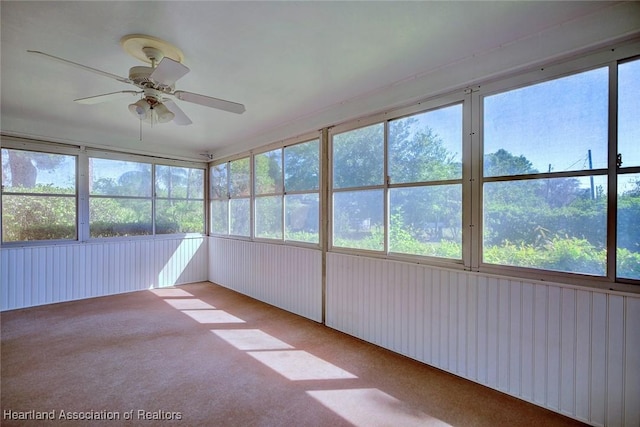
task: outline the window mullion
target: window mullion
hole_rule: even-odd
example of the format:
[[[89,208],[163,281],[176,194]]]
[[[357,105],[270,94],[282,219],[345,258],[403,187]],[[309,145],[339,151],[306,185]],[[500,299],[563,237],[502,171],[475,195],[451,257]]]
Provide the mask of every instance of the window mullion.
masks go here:
[[[483,224],[482,220],[483,208],[482,196],[483,182],[483,154],[482,107],[481,102],[482,98],[479,93],[471,90],[468,96],[469,101],[468,109],[466,110],[468,119],[463,122],[466,130],[464,134],[467,145],[466,149],[469,159],[465,168],[467,175],[467,199],[466,211],[468,215],[468,222],[464,222],[465,227],[468,231],[466,241],[463,245],[463,257],[465,265],[474,271],[478,271],[482,256],[482,230]],[[463,232],[463,240],[466,237]],[[466,258],[464,251],[466,247]]]
[[[90,236],[89,189],[89,160],[84,146],[77,158],[77,186],[77,240],[83,242],[89,240]]]
[[[249,159],[249,194],[249,235],[249,239],[254,240],[255,238],[255,218],[256,220],[255,211],[255,199],[256,195],[255,174],[255,154],[251,153]]]
[[[389,187],[390,181],[388,160],[389,158],[389,147],[388,142],[389,126],[389,122],[388,120],[384,122],[383,143],[383,174],[384,178],[383,185],[383,221],[384,239],[383,252],[387,254],[389,253],[390,243],[389,244],[390,234],[390,228],[391,226],[390,221],[389,198]]]
[[[281,241],[285,241],[286,228],[286,223],[285,219],[286,215],[286,205],[285,198],[286,192],[284,176],[286,167],[285,160],[285,148],[287,147],[282,147],[280,151],[280,159],[281,169],[280,173],[281,187],[281,231]]]
[[[617,253],[617,222],[618,178],[617,174],[618,170],[617,160],[618,146],[618,64],[614,62],[609,65],[609,73],[608,138],[608,178],[607,201],[607,239],[606,237],[607,261],[606,272],[607,279],[613,282],[617,276],[617,263],[616,259]]]

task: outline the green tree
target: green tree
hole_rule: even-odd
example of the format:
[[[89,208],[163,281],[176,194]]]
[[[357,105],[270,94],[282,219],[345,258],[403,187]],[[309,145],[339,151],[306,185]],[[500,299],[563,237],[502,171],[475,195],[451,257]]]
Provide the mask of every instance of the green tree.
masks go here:
[[[539,172],[533,166],[531,162],[522,155],[516,156],[504,149],[500,149],[494,153],[486,154],[484,158],[484,176],[504,176],[537,173]]]
[[[319,141],[315,140],[309,142],[288,146],[284,148],[284,179],[286,191],[307,191],[319,189],[319,176],[320,172],[319,155]]]
[[[3,183],[10,183],[11,187],[22,188],[32,188],[36,186],[38,171],[53,170],[64,161],[64,156],[54,154],[8,149],[2,150],[3,158]],[[10,175],[6,173],[4,161],[5,157]]]

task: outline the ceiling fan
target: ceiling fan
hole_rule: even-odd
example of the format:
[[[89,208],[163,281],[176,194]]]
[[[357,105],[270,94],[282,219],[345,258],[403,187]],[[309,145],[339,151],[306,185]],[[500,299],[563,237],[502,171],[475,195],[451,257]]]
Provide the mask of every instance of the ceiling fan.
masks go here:
[[[125,51],[136,58],[150,64],[150,66],[135,66],[130,69],[128,77],[123,77],[38,51],[28,50],[27,52],[45,57],[54,60],[125,83],[135,85],[139,90],[126,90],[76,99],[74,101],[81,104],[95,104],[130,96],[140,96],[139,100],[129,105],[130,112],[140,120],[149,123],[164,123],[172,121],[178,125],[188,125],[192,123],[188,116],[174,103],[171,97],[184,101],[193,103],[238,114],[242,114],[245,110],[244,105],[237,103],[190,92],[175,89],[175,82],[189,72],[189,68],[180,63],[185,58],[179,49],[165,41],[154,37],[137,34],[123,36],[120,42]]]

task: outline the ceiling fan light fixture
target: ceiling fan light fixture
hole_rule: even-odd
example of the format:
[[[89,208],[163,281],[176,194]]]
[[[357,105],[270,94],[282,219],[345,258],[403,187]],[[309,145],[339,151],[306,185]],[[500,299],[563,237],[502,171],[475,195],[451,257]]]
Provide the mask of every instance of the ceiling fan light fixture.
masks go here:
[[[159,103],[154,106],[153,110],[156,115],[158,123],[166,123],[173,120],[176,115],[168,109],[163,103]]]
[[[150,109],[149,105],[145,99],[141,99],[134,103],[128,106],[130,112],[139,119],[142,120],[147,116]]]

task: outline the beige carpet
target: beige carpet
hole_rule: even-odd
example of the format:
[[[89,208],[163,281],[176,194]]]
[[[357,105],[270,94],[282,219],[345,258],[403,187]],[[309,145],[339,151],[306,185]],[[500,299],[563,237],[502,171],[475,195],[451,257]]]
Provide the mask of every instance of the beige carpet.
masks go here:
[[[361,341],[208,282],[167,289],[139,292],[1,313],[1,381],[2,426],[31,425],[266,426],[516,426],[548,426],[583,425],[578,422]]]

